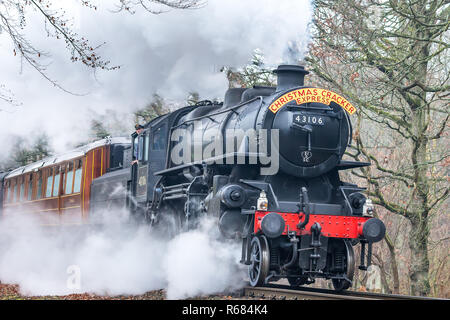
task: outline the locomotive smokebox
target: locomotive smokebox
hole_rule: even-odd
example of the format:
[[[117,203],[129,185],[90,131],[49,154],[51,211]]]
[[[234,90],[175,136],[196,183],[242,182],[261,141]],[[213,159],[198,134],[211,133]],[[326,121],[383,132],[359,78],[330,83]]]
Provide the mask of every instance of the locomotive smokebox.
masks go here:
[[[299,87],[304,85],[304,76],[310,73],[302,66],[294,65],[279,65],[277,69],[273,70],[274,73],[277,74],[277,92],[281,91],[285,91],[292,88]]]

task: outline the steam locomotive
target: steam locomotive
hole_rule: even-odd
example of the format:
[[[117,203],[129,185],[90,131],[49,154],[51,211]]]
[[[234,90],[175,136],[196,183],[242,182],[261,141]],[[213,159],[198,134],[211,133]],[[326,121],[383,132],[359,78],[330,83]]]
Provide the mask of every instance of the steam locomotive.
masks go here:
[[[353,246],[361,244],[360,269],[366,270],[371,262],[372,244],[383,239],[386,230],[383,222],[371,215],[373,205],[363,194],[364,189],[340,180],[339,171],[367,166],[371,163],[341,160],[352,136],[350,117],[356,110],[345,98],[329,90],[304,86],[304,76],[309,73],[302,66],[281,65],[276,69],[277,87],[232,88],[227,91],[223,103],[203,101],[193,106],[188,106],[154,119],[145,125],[143,131],[132,135],[131,143],[112,141],[101,143],[98,148],[86,148],[86,158],[79,154],[80,181],[89,176],[88,183],[81,184],[80,201],[83,205],[83,219],[112,204],[130,210],[138,222],[150,224],[153,231],[169,237],[181,231],[195,228],[203,216],[216,218],[222,237],[239,240],[242,244],[241,263],[247,265],[250,285],[259,286],[285,277],[293,287],[312,283],[318,278],[331,279],[335,290],[345,290],[351,286],[356,262]],[[94,171],[94,160],[89,161],[88,155],[101,147],[105,165],[98,171]],[[10,183],[7,175],[2,177],[5,192],[0,192],[7,200]],[[67,181],[69,167],[60,171],[59,181]],[[63,182],[59,186],[59,197],[65,193]],[[37,195],[33,190],[31,199]]]

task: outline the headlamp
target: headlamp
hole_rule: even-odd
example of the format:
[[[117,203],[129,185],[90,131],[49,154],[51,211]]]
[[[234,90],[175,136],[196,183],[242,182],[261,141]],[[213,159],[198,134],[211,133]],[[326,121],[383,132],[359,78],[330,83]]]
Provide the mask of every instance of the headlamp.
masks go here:
[[[261,191],[260,196],[257,201],[257,210],[262,211],[267,211],[268,209],[268,199],[267,199],[265,191]]]

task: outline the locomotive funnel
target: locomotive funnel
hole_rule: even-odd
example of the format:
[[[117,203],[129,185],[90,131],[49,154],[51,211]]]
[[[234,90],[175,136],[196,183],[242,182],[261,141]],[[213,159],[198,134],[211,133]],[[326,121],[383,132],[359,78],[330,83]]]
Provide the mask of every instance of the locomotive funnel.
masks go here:
[[[281,91],[285,91],[292,88],[302,86],[304,85],[304,76],[310,73],[306,70],[305,70],[303,66],[293,65],[279,65],[277,69],[272,71],[277,74],[277,92]]]

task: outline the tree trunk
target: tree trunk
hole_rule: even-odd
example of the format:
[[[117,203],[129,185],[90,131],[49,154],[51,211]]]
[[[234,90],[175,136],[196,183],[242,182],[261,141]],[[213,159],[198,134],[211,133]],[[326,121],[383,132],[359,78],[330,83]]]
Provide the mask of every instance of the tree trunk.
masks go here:
[[[408,217],[411,223],[411,233],[409,242],[409,246],[411,250],[411,264],[410,269],[411,289],[411,294],[425,296],[429,294],[430,290],[430,286],[428,277],[429,267],[429,260],[428,256],[427,245],[429,234],[429,205],[428,201],[430,186],[427,179],[427,144],[427,140],[425,136],[426,124],[426,116],[424,106],[420,106],[415,110],[413,110],[412,128],[416,138],[413,144],[412,159],[414,174],[414,181],[415,189],[413,192],[411,205],[414,206],[414,212]]]
[[[393,283],[393,287],[392,292],[395,294],[399,294],[399,290],[400,284],[399,280],[398,267],[395,250],[395,248],[390,237],[386,233],[385,239],[384,239],[388,247],[390,254],[391,261],[390,262],[392,273]]]
[[[411,204],[415,206],[413,215],[409,217],[411,222],[412,230],[409,244],[411,251],[411,263],[410,272],[411,286],[410,290],[413,295],[419,295],[424,296],[428,295],[430,291],[429,276],[429,261],[427,247],[429,232],[428,228],[429,222],[429,195],[430,187],[427,175],[428,166],[427,151],[428,141],[426,133],[429,122],[427,115],[427,97],[426,93],[422,88],[416,87],[411,90],[411,93],[407,93],[412,114],[412,132],[414,136],[411,158],[414,172],[414,181],[415,189],[413,192],[413,200]],[[428,77],[428,60],[430,53],[430,43],[415,42],[412,47],[411,51],[415,53],[418,63],[416,67],[411,69],[410,80],[419,82],[426,81]],[[424,32],[421,27],[417,22],[413,22],[412,25],[416,37],[427,39],[431,38],[429,32]],[[420,7],[415,7],[416,11],[426,16],[425,6]]]
[[[409,274],[411,281],[411,294],[416,295],[425,296],[429,294],[430,290],[429,277],[429,263],[427,241],[428,235],[429,233],[427,220],[412,223],[412,232],[409,243],[411,251],[411,265]]]
[[[399,294],[400,281],[399,280],[398,267],[395,254],[392,250],[390,253],[391,257],[391,267],[393,275],[393,293],[395,294]]]

